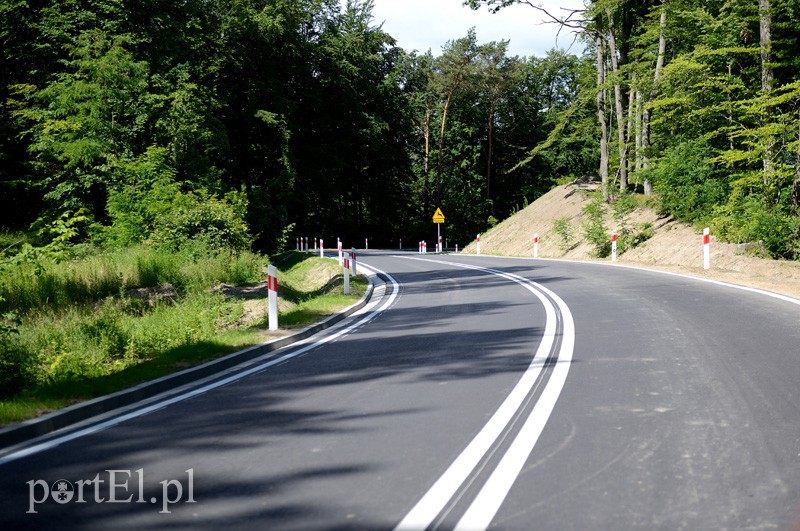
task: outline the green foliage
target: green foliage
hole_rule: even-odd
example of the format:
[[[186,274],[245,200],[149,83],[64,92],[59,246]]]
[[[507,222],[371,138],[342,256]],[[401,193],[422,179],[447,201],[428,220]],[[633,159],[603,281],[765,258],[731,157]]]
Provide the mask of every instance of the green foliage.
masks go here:
[[[250,247],[251,239],[248,227],[244,218],[247,204],[246,196],[238,192],[229,192],[222,199],[202,189],[194,192],[179,193],[173,198],[171,208],[156,220],[151,239],[155,246],[168,250],[190,249],[196,254],[202,254],[208,251],[219,251],[227,249],[238,250],[245,250]]]
[[[796,259],[800,256],[800,218],[784,209],[779,205],[764,204],[759,198],[751,195],[746,195],[717,208],[711,226],[715,234],[726,240],[734,242],[759,242],[771,256]]]
[[[150,240],[155,246],[172,251],[192,248],[196,253],[215,252],[227,249],[242,250],[249,248],[251,239],[246,221],[247,201],[245,193],[230,192],[221,198],[201,188],[193,191],[183,192],[179,183],[175,182],[175,173],[167,161],[167,151],[162,148],[151,148],[143,156],[128,162],[122,167],[127,183],[109,195],[108,213],[112,223],[103,233],[101,239],[107,244],[122,247]]]
[[[649,175],[660,200],[659,209],[661,213],[672,215],[678,220],[686,222],[699,222],[709,219],[715,207],[724,201],[727,191],[726,183],[713,171],[708,162],[708,151],[705,143],[701,141],[684,141],[667,150],[666,155],[656,163]]]
[[[554,220],[553,226],[553,230],[559,239],[559,247],[564,254],[571,249],[574,245],[575,230],[569,217],[559,217]]]
[[[593,255],[598,258],[603,258],[609,256],[611,252],[611,239],[607,228],[605,222],[608,207],[602,194],[598,191],[592,193],[590,202],[583,207],[582,211],[586,219],[582,223],[581,227],[584,238],[593,246]]]
[[[8,311],[0,315],[0,399],[14,395],[31,383],[34,369],[33,358],[29,352],[23,348],[18,338],[19,334],[19,319],[17,313],[13,311]],[[4,299],[0,295],[0,304]]]
[[[284,252],[290,249],[291,245],[290,243],[292,239],[294,231],[296,225],[294,223],[290,223],[283,229],[280,236],[276,247],[278,253]]]
[[[60,310],[75,305],[87,305],[138,287],[151,287],[169,284],[182,291],[197,291],[206,289],[220,282],[239,284],[260,280],[266,259],[250,252],[221,251],[199,255],[194,254],[197,249],[188,249],[181,252],[175,252],[144,246],[130,248],[104,252],[68,262],[57,262],[51,259],[39,257],[36,263],[8,261],[1,264],[0,293],[0,311],[14,310],[22,314],[46,308]]]

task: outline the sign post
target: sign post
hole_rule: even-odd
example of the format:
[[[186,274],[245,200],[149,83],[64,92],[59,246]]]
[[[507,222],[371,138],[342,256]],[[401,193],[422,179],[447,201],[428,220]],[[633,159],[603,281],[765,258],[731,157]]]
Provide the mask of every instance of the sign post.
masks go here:
[[[441,244],[442,240],[440,230],[441,224],[445,223],[445,217],[441,209],[437,207],[437,209],[433,216],[433,221],[437,226],[437,252],[441,253],[442,251]]]

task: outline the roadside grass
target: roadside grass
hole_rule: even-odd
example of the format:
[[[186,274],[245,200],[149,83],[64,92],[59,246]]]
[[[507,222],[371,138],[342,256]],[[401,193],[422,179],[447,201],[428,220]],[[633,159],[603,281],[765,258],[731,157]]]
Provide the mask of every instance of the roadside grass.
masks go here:
[[[124,262],[136,264],[136,282],[125,280],[134,277],[130,269],[116,268],[114,276],[124,279],[107,295],[102,292],[94,299],[82,296],[70,303],[70,297],[58,294],[60,303],[49,307],[41,302],[28,307],[15,327],[16,333],[0,336],[0,355],[9,352],[24,352],[28,366],[21,372],[27,379],[21,390],[0,400],[0,425],[14,423],[84,400],[100,396],[169,374],[276,337],[267,330],[266,306],[267,292],[261,288],[266,259],[252,255],[243,263],[240,257],[211,257],[211,263],[195,260],[176,262],[174,257],[145,255],[125,256]],[[366,292],[367,282],[363,277],[351,278],[351,295],[343,296],[341,269],[334,261],[294,252],[272,257],[279,270],[279,308],[282,333],[320,320],[356,302]],[[73,263],[73,270],[90,266]],[[223,283],[230,288],[224,291],[217,289]],[[174,282],[180,287],[163,287]],[[238,273],[231,273],[237,266],[242,270]]]

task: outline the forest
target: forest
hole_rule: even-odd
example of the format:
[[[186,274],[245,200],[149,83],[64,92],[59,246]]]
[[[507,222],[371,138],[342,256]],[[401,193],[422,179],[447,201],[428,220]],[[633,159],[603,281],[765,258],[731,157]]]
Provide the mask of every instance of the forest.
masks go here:
[[[626,193],[651,194],[663,212],[686,222],[710,224],[721,239],[759,243],[768,256],[795,259],[800,252],[800,0],[587,0],[583,10],[544,12],[576,40],[569,52],[553,50],[543,57],[509,56],[506,41],[479,43],[474,31],[453,38],[442,50],[403,50],[373,17],[371,0],[280,0],[0,0],[2,56],[0,62],[0,226],[6,231],[27,231],[30,244],[114,248],[143,244],[176,248],[198,239],[217,247],[276,252],[303,235],[385,246],[433,238],[432,212],[439,206],[448,217],[444,230],[450,242],[466,244],[478,233],[527,205],[556,184],[585,176],[601,178],[609,202]],[[466,0],[464,8],[497,10],[516,2],[544,11],[528,0]],[[9,242],[3,255],[19,252],[22,245]]]

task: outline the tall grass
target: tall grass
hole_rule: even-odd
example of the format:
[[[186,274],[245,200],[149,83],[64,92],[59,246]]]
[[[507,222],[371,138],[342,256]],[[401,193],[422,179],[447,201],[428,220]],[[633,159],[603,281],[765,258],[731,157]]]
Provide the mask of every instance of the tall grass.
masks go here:
[[[38,309],[58,310],[77,305],[83,305],[139,287],[151,287],[169,283],[181,290],[190,291],[202,290],[220,282],[236,284],[258,281],[268,259],[249,252],[223,252],[209,253],[202,257],[159,250],[144,246],[114,251],[104,251],[84,259],[60,262],[44,259],[31,263],[15,264],[7,263],[1,266],[0,293],[0,311],[14,310],[23,314]]]
[[[250,307],[246,311],[244,299],[227,299],[223,291],[209,289],[219,283],[244,284],[262,280],[267,258],[250,253],[219,253],[203,257],[158,252],[142,247],[92,256],[80,261],[52,265],[52,270],[36,272],[20,267],[3,280],[4,293],[28,305],[0,329],[0,424],[31,416],[54,403],[64,405],[72,401],[97,396],[257,342],[263,341],[261,316]],[[353,296],[341,296],[341,270],[334,262],[297,255],[282,263],[282,298],[287,306],[281,314],[282,326],[295,326],[315,321],[353,303],[367,287],[363,279],[352,279]],[[131,288],[159,287],[134,293]]]

